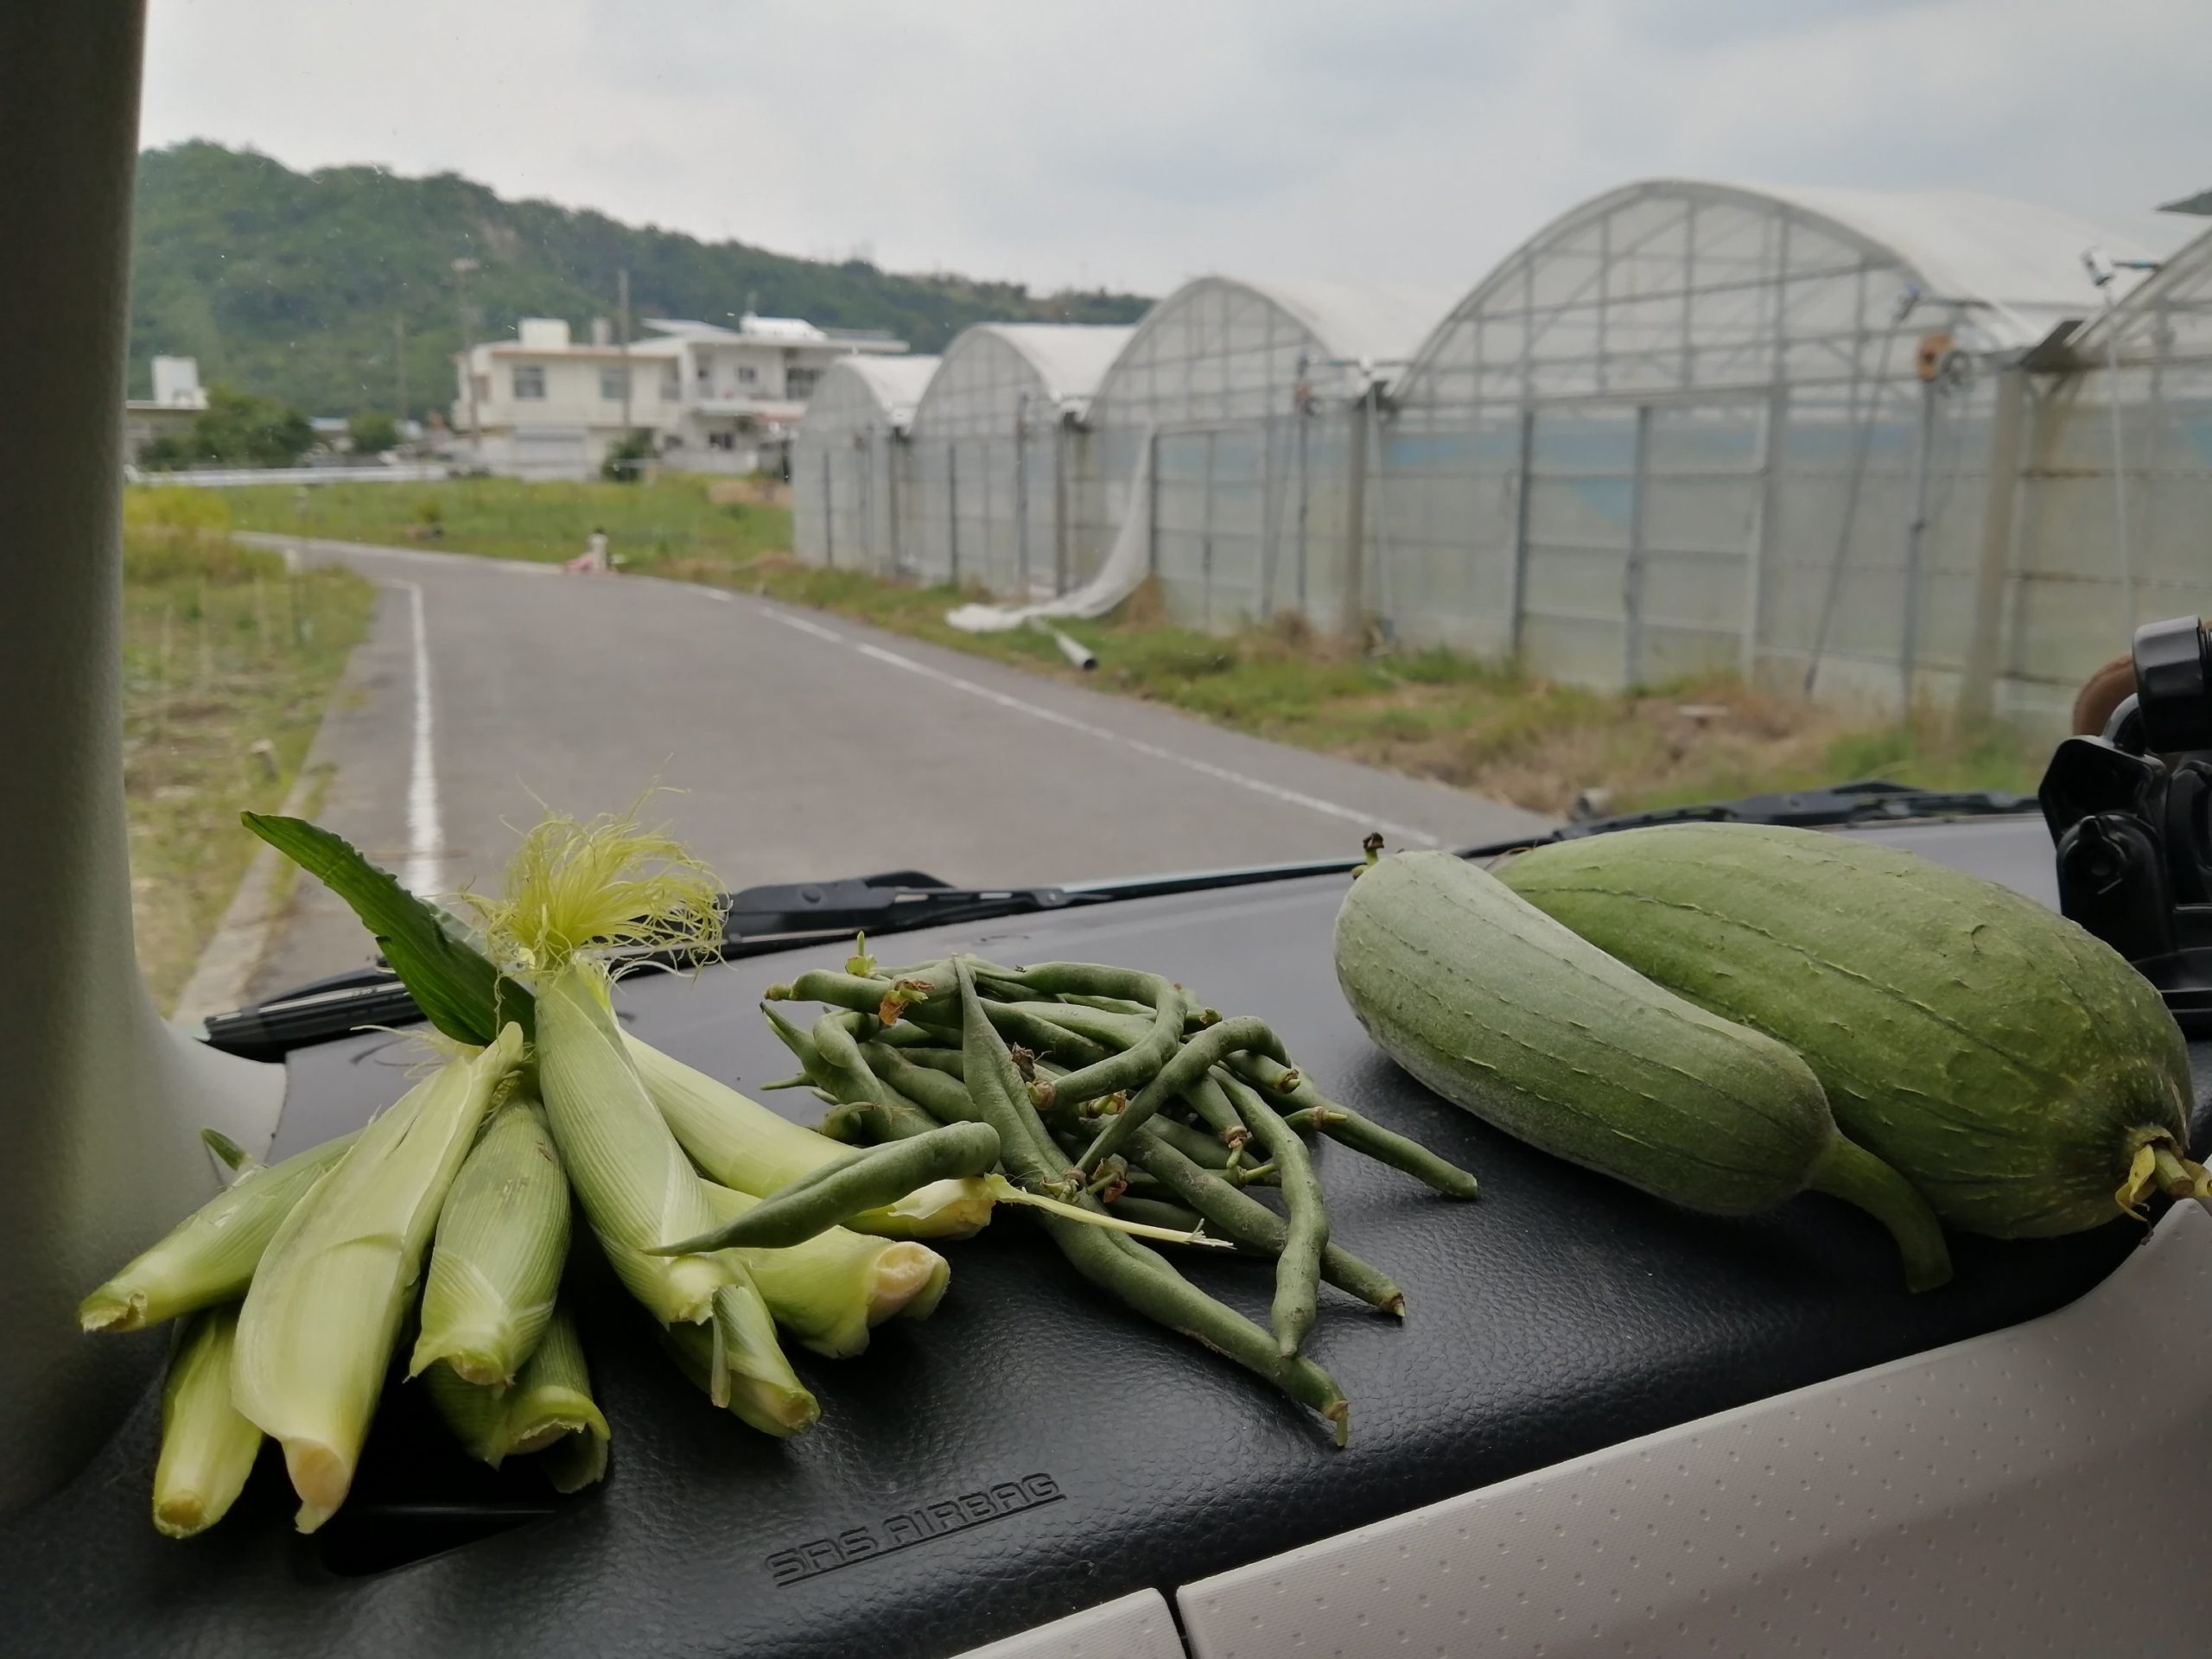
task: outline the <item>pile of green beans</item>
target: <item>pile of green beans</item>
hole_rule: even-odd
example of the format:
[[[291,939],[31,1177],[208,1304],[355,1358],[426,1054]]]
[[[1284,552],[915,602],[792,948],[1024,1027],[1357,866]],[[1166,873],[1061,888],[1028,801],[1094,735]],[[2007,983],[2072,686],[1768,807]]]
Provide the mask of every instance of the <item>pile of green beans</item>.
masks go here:
[[[1474,1175],[1321,1095],[1264,1020],[1220,1016],[1166,978],[1102,964],[1052,962],[1018,969],[963,957],[886,970],[860,954],[842,971],[815,971],[768,988],[763,1011],[802,1069],[782,1086],[810,1086],[830,1108],[824,1131],[877,1149],[855,1154],[856,1166],[924,1170],[957,1127],[988,1130],[996,1139],[1002,1176],[1021,1192],[1106,1217],[1186,1233],[1274,1263],[1268,1331],[1193,1286],[1155,1249],[1061,1211],[1038,1211],[1046,1233],[1079,1274],[1136,1311],[1234,1359],[1331,1421],[1342,1445],[1349,1432],[1349,1402],[1332,1378],[1302,1353],[1324,1282],[1402,1319],[1406,1296],[1389,1275],[1334,1242],[1308,1137],[1317,1134],[1405,1173],[1453,1199],[1477,1197]],[[830,1005],[804,1027],[773,1006],[791,1001]],[[1280,1210],[1255,1195],[1272,1189]]]

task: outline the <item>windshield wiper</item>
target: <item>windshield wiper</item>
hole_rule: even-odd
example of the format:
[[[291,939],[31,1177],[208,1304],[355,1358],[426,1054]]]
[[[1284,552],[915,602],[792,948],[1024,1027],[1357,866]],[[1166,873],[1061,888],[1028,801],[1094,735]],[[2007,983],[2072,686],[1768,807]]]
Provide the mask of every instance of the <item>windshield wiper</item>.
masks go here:
[[[1808,790],[1755,795],[1732,800],[1649,810],[1565,824],[1545,836],[1522,838],[1469,849],[1465,856],[1494,856],[1519,848],[1656,825],[1681,823],[1735,823],[1824,829],[1942,818],[2033,814],[2041,810],[2036,797],[1999,791],[1947,791],[1923,789],[1878,779]]]
[[[821,881],[753,887],[724,897],[725,928],[719,948],[677,958],[665,952],[626,958],[683,966],[739,959],[859,931],[879,936],[918,928],[1349,872],[1356,861],[1348,857],[1052,887],[960,889],[922,871],[906,870]],[[2039,810],[2034,798],[2000,791],[1937,792],[1877,779],[1827,787],[1631,813],[1560,826],[1553,832],[1463,849],[1461,857],[1493,857],[1529,846],[1655,824],[1689,822],[1730,822],[1828,828],[1918,819],[2028,813]],[[345,1035],[365,1026],[410,1024],[420,1012],[398,977],[380,963],[314,982],[205,1022],[203,1037],[211,1046],[253,1058],[278,1059],[290,1050]]]

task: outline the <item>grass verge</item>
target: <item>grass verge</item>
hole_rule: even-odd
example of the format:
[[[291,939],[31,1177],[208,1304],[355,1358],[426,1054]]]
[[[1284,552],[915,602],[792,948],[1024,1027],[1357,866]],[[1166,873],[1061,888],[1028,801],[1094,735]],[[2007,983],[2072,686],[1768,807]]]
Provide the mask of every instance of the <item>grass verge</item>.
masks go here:
[[[365,580],[339,569],[287,573],[279,556],[238,547],[224,532],[221,499],[209,492],[163,490],[150,502],[135,492],[125,512],[123,661],[123,747],[135,929],[141,970],[165,1013],[185,982],[258,844],[238,825],[241,809],[273,810],[283,802],[300,769],[331,690],[366,624],[374,591]]]
[[[238,528],[392,544],[410,544],[535,562],[556,562],[578,556],[592,528],[603,528],[628,572],[652,574],[673,560],[735,564],[790,547],[790,509],[760,499],[762,492],[741,480],[664,474],[641,483],[534,481],[492,477],[465,478],[426,484],[340,483],[305,487],[257,486],[226,492]]]
[[[915,587],[847,570],[823,570],[781,555],[734,566],[717,561],[670,561],[667,575],[744,588],[1082,683],[1172,706],[1243,732],[1446,783],[1541,811],[1564,816],[1584,790],[1605,790],[1612,811],[1675,804],[1876,777],[1935,788],[2031,790],[2049,749],[2006,730],[1962,738],[1939,718],[1869,721],[1845,712],[1753,690],[1732,676],[1710,676],[1618,694],[1595,692],[1444,651],[1372,652],[1317,634],[1294,618],[1217,636],[1168,622],[1154,593],[1143,589],[1111,618],[1063,625],[1099,658],[1094,673],[1071,668],[1048,634],[1029,628],[996,635],[964,634],[944,623],[944,612],[969,595],[948,587]]]

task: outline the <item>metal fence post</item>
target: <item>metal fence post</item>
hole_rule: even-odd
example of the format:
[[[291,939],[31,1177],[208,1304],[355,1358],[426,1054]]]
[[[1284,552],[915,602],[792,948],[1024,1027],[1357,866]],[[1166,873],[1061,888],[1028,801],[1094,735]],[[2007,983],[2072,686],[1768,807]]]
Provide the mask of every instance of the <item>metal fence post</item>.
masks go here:
[[[1904,584],[1900,659],[1902,712],[1909,716],[1912,709],[1917,664],[1923,562],[1928,516],[1936,385],[1932,378],[1923,382],[1918,442],[1916,448],[1912,513],[1908,527]]]
[[[1053,426],[1053,504],[1054,594],[1064,594],[1068,590],[1069,523],[1066,497],[1067,449],[1069,428],[1065,420],[1058,420]]]
[[[1761,461],[1755,526],[1748,552],[1743,631],[1739,653],[1739,675],[1748,684],[1755,677],[1764,629],[1764,602],[1768,568],[1772,561],[1781,513],[1782,493],[1782,447],[1786,440],[1789,403],[1788,388],[1778,382],[1770,393],[1761,445]]]
[[[1363,638],[1365,616],[1364,531],[1368,454],[1372,409],[1377,394],[1376,384],[1370,381],[1356,406],[1351,437],[1345,532],[1344,615],[1343,626],[1347,633]]]
[[[1530,556],[1530,534],[1533,454],[1536,416],[1533,404],[1522,407],[1519,417],[1519,446],[1516,486],[1510,606],[1510,652],[1517,664],[1524,647],[1527,607],[1526,596]]]
[[[1975,601],[1956,711],[1959,724],[1968,727],[1985,725],[1993,715],[2001,635],[2004,591],[2012,561],[2016,505],[2019,486],[2021,441],[2026,403],[2026,371],[2014,366],[1999,372],[1996,382],[1980,550],[1976,575]]]
[[[822,450],[823,507],[825,565],[830,568],[835,568],[835,556],[833,488],[834,449],[826,442]]]
[[[1201,497],[1201,629],[1210,629],[1214,565],[1213,531],[1214,518],[1214,495],[1217,432],[1210,429],[1205,433],[1205,470]]]
[[[1023,392],[1018,399],[1014,432],[1014,509],[1016,528],[1016,551],[1019,591],[1025,602],[1029,596],[1031,583],[1027,463],[1026,412],[1028,394]]]
[[[952,585],[958,586],[960,579],[960,564],[957,442],[948,439],[946,445],[946,461],[949,579]]]
[[[1148,575],[1157,576],[1159,569],[1158,552],[1160,522],[1160,435],[1155,427],[1148,434],[1146,461],[1147,494],[1145,507],[1147,517],[1147,568]]]
[[[1623,591],[1624,686],[1632,688],[1639,683],[1643,667],[1643,616],[1649,449],[1651,409],[1647,404],[1636,409],[1628,547],[1624,562]]]

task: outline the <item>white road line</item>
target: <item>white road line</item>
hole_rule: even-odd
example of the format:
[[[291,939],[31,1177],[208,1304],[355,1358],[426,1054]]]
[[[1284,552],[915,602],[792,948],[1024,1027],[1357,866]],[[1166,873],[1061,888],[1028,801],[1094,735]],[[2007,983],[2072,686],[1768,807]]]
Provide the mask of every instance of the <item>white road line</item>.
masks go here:
[[[843,636],[800,616],[764,605],[760,607],[763,613],[785,626],[830,643],[842,645],[846,643]]]
[[[880,664],[925,677],[1003,708],[1182,767],[1224,783],[1344,822],[1379,831],[1401,843],[1426,848],[1441,846],[1441,839],[1423,830],[1153,744],[1007,694],[869,643],[852,641],[808,620],[764,604],[760,611],[787,626],[850,649]]]
[[[419,582],[395,579],[385,584],[405,591],[408,595],[413,664],[413,732],[407,801],[409,849],[402,875],[403,885],[419,895],[428,896],[436,890],[444,848],[435,760],[435,715],[428,645],[424,592]]]

